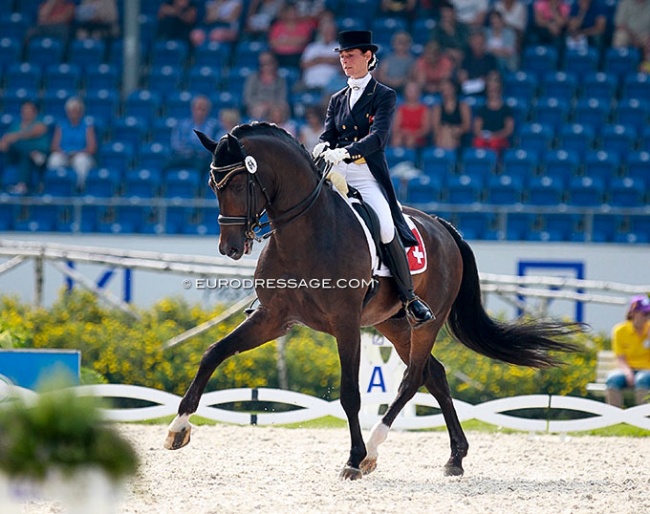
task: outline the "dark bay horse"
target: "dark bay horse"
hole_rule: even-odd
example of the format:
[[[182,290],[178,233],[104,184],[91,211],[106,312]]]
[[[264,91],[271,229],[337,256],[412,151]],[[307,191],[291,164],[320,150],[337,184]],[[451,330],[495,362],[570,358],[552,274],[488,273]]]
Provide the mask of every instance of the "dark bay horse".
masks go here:
[[[431,307],[436,319],[413,329],[404,313],[391,278],[382,278],[376,294],[368,300],[366,287],[273,287],[280,280],[302,283],[315,279],[318,284],[369,284],[372,278],[371,259],[362,227],[342,196],[325,182],[309,153],[286,132],[265,122],[238,126],[217,142],[197,132],[205,148],[213,155],[209,182],[219,200],[221,232],[218,251],[236,260],[249,252],[264,211],[268,213],[272,234],[260,255],[254,277],[260,305],[233,332],[206,349],[196,375],[179,405],[178,415],[170,425],[165,447],[176,450],[190,442],[190,415],[196,411],[205,386],[218,365],[232,355],[255,348],[286,333],[293,324],[300,323],[336,337],[341,367],[340,401],[348,419],[352,448],[340,477],[355,480],[375,469],[379,444],[383,442],[396,416],[423,384],[440,405],[450,436],[451,455],[445,466],[446,475],[462,475],[462,460],[468,452],[468,444],[455,411],[443,366],[431,354],[439,330],[446,321],[452,333],[462,344],[483,355],[517,365],[545,368],[558,363],[548,352],[574,349],[566,338],[583,327],[576,324],[547,321],[501,323],[489,317],[482,306],[477,267],[471,248],[448,222],[409,208],[404,209],[419,227],[429,260],[427,271],[414,276],[415,292]],[[359,405],[360,326],[373,326],[390,340],[407,366],[397,396],[364,444],[358,417]]]

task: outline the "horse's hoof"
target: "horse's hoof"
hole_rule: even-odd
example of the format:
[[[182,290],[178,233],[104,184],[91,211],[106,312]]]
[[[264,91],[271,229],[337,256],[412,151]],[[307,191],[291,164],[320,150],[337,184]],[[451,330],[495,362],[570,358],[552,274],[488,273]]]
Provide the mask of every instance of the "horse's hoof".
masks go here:
[[[375,470],[377,466],[377,459],[375,458],[370,458],[366,457],[361,463],[360,465],[360,469],[364,475],[368,475],[369,474]]]
[[[444,468],[444,472],[445,476],[462,476],[464,473],[463,467],[455,465],[451,464],[447,464]]]
[[[349,466],[345,466],[339,475],[339,478],[345,480],[355,480],[360,479],[364,476],[360,469]]]
[[[163,447],[169,450],[176,450],[181,448],[187,445],[190,441],[191,426],[182,428],[179,432],[169,431]]]

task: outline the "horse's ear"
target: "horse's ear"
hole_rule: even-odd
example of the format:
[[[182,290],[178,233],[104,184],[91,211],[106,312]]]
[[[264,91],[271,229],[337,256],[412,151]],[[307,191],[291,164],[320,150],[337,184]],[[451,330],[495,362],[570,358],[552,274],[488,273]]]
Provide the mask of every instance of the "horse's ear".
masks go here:
[[[214,154],[218,144],[205,134],[198,130],[194,129],[195,134],[197,135],[200,140],[202,144],[210,153]]]
[[[243,154],[241,145],[238,138],[229,133],[227,135],[227,147],[228,151],[231,155],[244,157]]]

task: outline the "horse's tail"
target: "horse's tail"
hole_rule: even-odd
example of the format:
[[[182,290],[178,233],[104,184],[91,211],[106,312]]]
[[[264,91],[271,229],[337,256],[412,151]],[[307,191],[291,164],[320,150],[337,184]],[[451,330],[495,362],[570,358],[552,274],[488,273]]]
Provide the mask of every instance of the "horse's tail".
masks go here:
[[[447,323],[452,333],[463,345],[485,356],[517,365],[540,368],[555,366],[561,363],[548,352],[555,351],[574,351],[578,348],[567,341],[568,336],[584,330],[585,325],[579,323],[547,321],[523,320],[510,323],[501,322],[493,319],[485,312],[481,300],[480,285],[478,271],[474,255],[470,247],[453,226],[443,219],[438,219],[453,237],[461,253],[463,262],[463,274],[459,292],[453,304]]]

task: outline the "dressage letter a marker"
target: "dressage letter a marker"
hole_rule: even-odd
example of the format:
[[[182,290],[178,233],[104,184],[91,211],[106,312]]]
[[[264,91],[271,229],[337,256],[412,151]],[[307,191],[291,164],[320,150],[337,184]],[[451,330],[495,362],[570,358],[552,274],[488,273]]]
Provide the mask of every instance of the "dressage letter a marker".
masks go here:
[[[370,393],[374,387],[379,387],[381,390],[381,392],[386,392],[386,387],[381,366],[374,366],[370,379],[368,388],[366,393]]]

